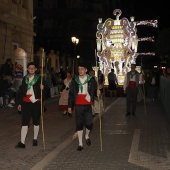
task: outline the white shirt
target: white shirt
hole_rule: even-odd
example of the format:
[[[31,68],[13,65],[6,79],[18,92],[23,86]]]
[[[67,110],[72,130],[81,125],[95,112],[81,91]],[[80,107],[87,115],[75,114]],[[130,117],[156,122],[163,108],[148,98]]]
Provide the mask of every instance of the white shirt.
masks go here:
[[[86,96],[86,100],[89,101],[90,101],[90,96],[87,89],[88,89],[88,83],[87,83],[83,85],[83,88],[82,93],[80,89],[79,90],[78,94],[88,94]],[[82,84],[86,81],[87,77],[87,75],[83,78],[82,79],[79,75],[79,79]]]
[[[124,82],[123,89],[126,90],[127,85],[128,87],[127,82],[127,73],[124,80]],[[132,81],[136,82],[136,76],[135,74],[132,78],[130,75],[130,81]],[[140,83],[145,81],[143,80],[142,79],[142,74],[140,74],[139,77],[139,83],[142,84]]]
[[[34,103],[39,99],[35,99],[35,95],[33,90],[33,86],[31,86],[31,88],[27,91],[27,95],[32,95],[30,98],[30,99],[32,103]],[[34,77],[34,76],[30,77],[29,78],[29,84],[31,82]]]

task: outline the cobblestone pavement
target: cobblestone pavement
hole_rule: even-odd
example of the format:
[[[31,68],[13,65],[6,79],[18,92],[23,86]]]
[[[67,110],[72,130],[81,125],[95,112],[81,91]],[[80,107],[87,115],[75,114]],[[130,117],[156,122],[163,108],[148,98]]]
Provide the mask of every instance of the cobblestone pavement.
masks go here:
[[[105,170],[113,169],[118,170],[168,170],[170,169],[170,126],[164,110],[160,101],[148,102],[144,105],[143,103],[138,103],[137,107],[136,116],[125,116],[125,97],[114,99],[106,98],[105,101],[106,110],[101,119],[101,125],[98,115],[94,118],[94,127],[90,135],[92,143],[90,147],[86,145],[84,140],[84,149],[80,152],[76,151],[78,144],[78,140],[72,138],[75,126],[74,117],[63,116],[61,112],[57,111],[58,99],[54,99],[47,103],[47,107],[48,111],[44,113],[44,124],[45,144],[45,148],[43,148],[42,135],[39,135],[39,143],[38,147],[32,147],[33,130],[31,125],[30,127],[26,141],[26,149],[15,149],[15,144],[20,140],[20,119],[21,117],[16,111],[0,114],[0,169],[11,170],[19,170],[23,169],[28,170],[64,170],[68,169],[73,170],[83,170],[87,169],[92,170],[96,170],[100,169]]]
[[[68,138],[74,134],[75,128],[75,121],[74,114],[72,118],[62,115],[62,112],[57,110],[58,106],[58,101],[59,97],[54,97],[56,98],[51,98],[46,101],[47,110],[44,114],[43,125],[44,123],[44,132],[45,142],[43,142],[42,137],[42,127],[39,134],[38,143],[38,147],[32,147],[33,131],[33,127],[31,122],[26,140],[26,149],[16,149],[15,146],[20,140],[21,116],[22,115],[18,114],[16,105],[11,110],[10,108],[0,109],[0,170],[4,169],[5,170],[28,170],[40,161]],[[116,99],[112,99],[113,102]]]

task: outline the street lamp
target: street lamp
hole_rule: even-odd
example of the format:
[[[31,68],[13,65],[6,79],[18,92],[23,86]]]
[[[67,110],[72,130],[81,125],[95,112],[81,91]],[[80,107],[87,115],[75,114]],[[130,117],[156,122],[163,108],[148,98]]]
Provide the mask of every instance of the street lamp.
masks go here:
[[[77,67],[76,69],[75,67],[75,59],[77,62],[76,55],[77,57],[76,46],[78,45],[79,41],[79,39],[75,37],[71,37],[71,40],[74,45],[74,49],[75,55],[73,59],[73,77],[75,72],[75,68],[76,70],[76,74],[77,72]]]

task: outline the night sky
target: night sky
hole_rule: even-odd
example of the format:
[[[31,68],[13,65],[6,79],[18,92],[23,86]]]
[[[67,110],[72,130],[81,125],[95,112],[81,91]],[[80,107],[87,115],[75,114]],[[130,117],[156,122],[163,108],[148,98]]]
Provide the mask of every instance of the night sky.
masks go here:
[[[159,0],[161,1],[155,0],[114,0],[113,3],[116,6],[110,8],[111,14],[114,9],[112,8],[117,8],[122,10],[122,17],[126,17],[129,19],[131,15],[135,16],[135,21],[142,20],[149,19],[147,20],[154,19],[158,19],[160,28],[165,27],[169,27],[170,25],[167,21],[170,20],[170,11],[168,3],[169,3],[168,0]],[[121,3],[117,3],[120,1],[121,1]],[[112,18],[112,13],[111,16]]]
[[[170,27],[170,9],[168,4],[169,2],[165,0],[158,1],[156,0],[119,0],[122,2],[118,4],[118,0],[113,2],[116,5],[115,6],[114,8],[110,7],[110,14],[111,18],[115,19],[115,16],[113,16],[112,11],[115,9],[121,9],[122,13],[122,14],[120,18],[126,17],[130,22],[130,16],[135,16],[135,21],[154,20],[158,20],[158,28],[153,27],[149,26],[137,26],[137,34],[139,38],[146,37],[155,37],[155,41],[159,31]],[[153,63],[155,66],[155,63],[159,62],[159,56],[149,56],[151,55],[145,56],[146,55],[141,56],[139,55],[136,60],[137,64],[137,65],[141,65],[141,58],[142,60],[144,65],[151,66]],[[155,52],[154,49],[154,42],[150,42],[146,41],[142,42],[140,41],[138,44],[138,53]]]
[[[122,12],[122,16],[121,14],[120,19],[124,17],[126,17],[130,22],[130,16],[135,16],[135,21],[154,20],[158,20],[158,28],[153,27],[149,26],[137,26],[137,34],[139,38],[146,37],[155,37],[155,42],[157,36],[159,32],[160,31],[169,27],[170,27],[170,8],[168,4],[168,0],[163,0],[157,1],[159,0],[115,0],[111,2],[114,4],[110,6],[110,18],[115,19],[115,15],[114,17],[113,12],[115,9],[120,9]],[[142,64],[148,67],[159,64],[159,56],[155,55],[156,56],[146,55],[138,55],[136,62],[137,65],[141,65],[141,60]],[[141,40],[138,44],[138,51],[136,52],[140,53],[155,52],[154,42],[143,41],[142,43]],[[108,18],[103,17],[103,22]],[[117,3],[119,2],[121,1],[121,3]]]
[[[170,27],[170,11],[168,3],[169,2],[164,0],[160,1],[146,0],[139,1],[131,0],[131,2],[134,1],[136,1],[130,5],[128,13],[130,15],[134,15],[136,21],[149,20],[158,20],[158,28],[154,28],[149,26],[137,26],[137,33],[139,38],[144,37],[154,36],[156,39],[157,34],[163,29],[166,29]],[[155,64],[157,61],[158,56],[141,56],[139,55],[136,61],[137,61],[137,65],[140,65],[141,63],[141,58],[143,63],[145,65],[151,66],[152,64],[156,65]],[[154,43],[150,42],[139,42],[138,45],[138,52],[154,52]],[[125,13],[127,13],[127,11],[125,8]]]
[[[160,0],[162,1],[154,0],[105,0],[113,3],[109,7],[109,16],[98,16],[98,18],[96,18],[96,27],[98,22],[97,21],[99,17],[103,18],[103,23],[108,17],[114,19],[116,18],[113,14],[114,9],[121,9],[122,13],[120,19],[124,17],[125,17],[129,20],[130,20],[130,16],[135,16],[135,21],[150,20],[158,20],[158,28],[154,28],[150,26],[137,26],[137,34],[139,38],[152,36],[156,37],[160,30],[170,27],[170,11],[168,3],[169,3],[168,0]],[[89,46],[85,48],[86,54],[84,51],[84,46],[80,43],[82,43],[84,37],[83,38],[78,35],[74,35],[79,37],[80,38],[80,42],[78,46],[77,47],[77,54],[80,54],[81,58],[91,58],[94,54],[94,49],[92,49]],[[138,45],[138,51],[139,53],[146,52],[154,52],[154,43],[152,42],[139,42]],[[156,58],[155,56],[138,56],[137,60],[137,64],[140,64],[141,60],[141,57],[143,58],[143,62],[147,64],[149,64],[153,63],[153,59]],[[94,40],[94,46],[96,46],[96,39],[95,35],[97,30],[92,30],[94,33],[94,37],[90,37]],[[71,53],[74,53],[74,49],[69,37],[70,44],[71,42],[70,49]],[[47,43],[42,45],[48,47]],[[90,2],[89,3],[94,0],[88,0]],[[48,52],[48,49],[45,50]],[[57,49],[60,50],[61,48]],[[122,3],[117,3],[120,2]],[[51,50],[51,45],[50,48]]]
[[[149,19],[158,19],[158,23],[159,29],[161,29],[165,27],[169,27],[170,25],[169,23],[170,19],[170,12],[169,8],[168,1],[158,1],[158,2],[151,0],[141,0],[143,1],[136,2],[135,7],[135,12],[136,20]]]

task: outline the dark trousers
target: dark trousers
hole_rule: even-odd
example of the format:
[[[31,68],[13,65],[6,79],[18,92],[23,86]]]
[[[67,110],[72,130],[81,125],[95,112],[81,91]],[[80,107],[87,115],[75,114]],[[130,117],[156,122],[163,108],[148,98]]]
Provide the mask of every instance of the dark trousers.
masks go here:
[[[157,97],[157,87],[153,85],[154,86],[151,85],[147,87],[147,97],[150,99],[156,99]]]
[[[136,109],[137,100],[138,88],[136,87],[133,88],[127,87],[126,92],[126,112],[130,112],[135,113]]]
[[[41,102],[37,102],[33,103],[29,102],[23,102],[22,106],[21,110],[22,108],[22,126],[26,126],[29,125],[30,121],[30,120],[32,117],[33,125],[37,125],[36,126],[40,124],[41,108]]]
[[[76,131],[84,130],[83,129],[84,125],[88,130],[92,130],[93,124],[92,112],[92,108],[91,104],[87,105],[75,105],[75,110],[76,126]]]

